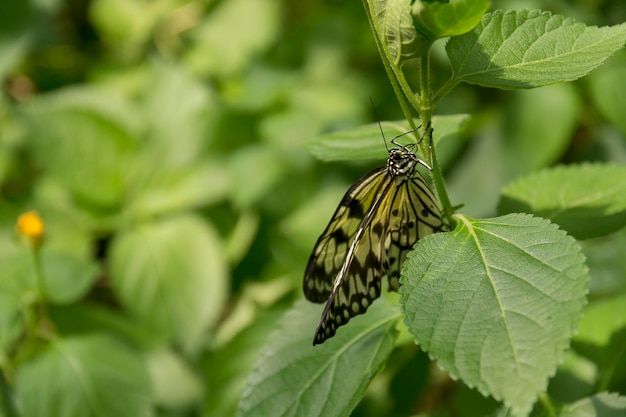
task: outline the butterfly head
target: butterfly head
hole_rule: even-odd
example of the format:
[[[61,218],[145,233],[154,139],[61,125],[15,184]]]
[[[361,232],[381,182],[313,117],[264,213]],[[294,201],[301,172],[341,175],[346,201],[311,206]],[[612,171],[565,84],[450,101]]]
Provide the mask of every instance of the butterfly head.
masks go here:
[[[389,157],[387,163],[387,170],[393,177],[400,176],[409,176],[413,174],[417,160],[416,155],[407,148],[400,149],[394,148],[389,151]]]

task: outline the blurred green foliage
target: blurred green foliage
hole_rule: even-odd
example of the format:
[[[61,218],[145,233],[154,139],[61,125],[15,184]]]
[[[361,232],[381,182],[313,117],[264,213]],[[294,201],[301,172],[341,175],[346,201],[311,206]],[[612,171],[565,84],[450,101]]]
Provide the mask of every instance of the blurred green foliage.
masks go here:
[[[372,97],[382,121],[402,118],[359,1],[198,0],[25,0],[0,2],[0,209],[0,363],[2,367],[0,416],[233,416],[247,373],[280,316],[301,294],[302,273],[312,247],[348,186],[381,161],[320,163],[303,146],[315,136],[374,122],[367,97]],[[626,130],[624,112],[626,53],[622,52],[581,81],[533,90],[505,91],[461,84],[441,101],[436,115],[470,113],[473,120],[452,146],[443,144],[440,157],[453,204],[464,204],[463,212],[478,218],[495,214],[501,187],[521,175],[553,164],[586,161],[626,163]],[[367,417],[432,412],[441,415],[483,415],[495,409],[495,403],[460,385],[455,385],[411,345],[394,349],[383,373],[374,381],[353,415]],[[608,296],[626,292],[626,261],[618,249],[624,246],[624,231],[583,244],[592,276],[590,297],[613,306]],[[626,21],[626,6],[621,0],[573,1],[497,1],[496,8],[540,8],[600,26]],[[45,238],[37,260],[13,231],[19,214],[35,209],[45,221]],[[584,334],[577,342],[582,350],[566,359],[564,372],[575,375],[585,396],[596,380],[588,377],[585,361],[596,353],[592,348],[624,339],[593,341]],[[440,85],[451,75],[441,40],[433,48],[433,84]],[[607,375],[600,366],[602,389],[626,393],[624,374]],[[556,399],[567,399],[557,377],[550,389]],[[624,308],[610,310],[624,324]],[[37,261],[41,267],[44,285],[37,283]],[[45,304],[37,297],[43,285]]]

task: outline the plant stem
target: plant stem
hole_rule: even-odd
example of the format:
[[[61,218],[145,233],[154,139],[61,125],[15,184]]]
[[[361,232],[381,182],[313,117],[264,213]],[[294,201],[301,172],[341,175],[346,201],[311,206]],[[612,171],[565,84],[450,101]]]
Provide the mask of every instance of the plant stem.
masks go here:
[[[419,95],[414,93],[401,68],[395,62],[391,62],[389,53],[383,39],[379,36],[376,24],[367,0],[362,1],[374,39],[385,70],[404,115],[412,129],[416,128],[408,103],[410,103],[419,114],[421,123],[424,129],[424,137],[430,139],[426,142],[421,142],[419,146],[422,154],[428,160],[428,164],[432,169],[431,174],[433,182],[449,224],[453,224],[452,216],[453,210],[445,185],[442,173],[432,142],[432,111],[436,102],[440,99],[442,91],[434,98],[431,93],[430,64],[430,54],[426,53],[420,59],[419,85],[420,89]],[[455,82],[449,82],[442,88],[444,92],[456,85]],[[419,144],[420,138],[416,136],[416,140]]]
[[[542,405],[544,409],[546,412],[546,416],[551,417],[556,417],[557,415],[556,411],[552,405],[552,403],[550,399],[547,394],[544,392],[539,394],[539,401]]]
[[[416,128],[415,122],[413,120],[409,106],[407,104],[406,98],[413,95],[405,79],[403,84],[398,78],[398,75],[394,65],[388,59],[389,56],[384,45],[383,44],[376,29],[376,26],[368,4],[368,0],[362,0],[363,5],[377,48],[387,75],[389,79],[404,116],[409,123],[412,129]],[[403,80],[404,78],[403,73],[401,75]]]
[[[47,293],[43,277],[43,274],[41,266],[41,254],[39,248],[33,248],[33,258],[35,270],[36,280],[37,284],[38,296],[41,301],[45,303],[47,297]]]
[[[447,218],[448,224],[453,225],[452,215],[453,211],[450,199],[448,195],[440,165],[437,158],[435,148],[432,142],[432,128],[431,123],[434,104],[432,100],[431,90],[430,67],[430,54],[428,53],[420,58],[420,67],[419,82],[421,93],[420,108],[420,112],[423,122],[426,126],[426,134],[429,142],[421,144],[422,154],[428,156],[430,164],[432,168],[431,175],[435,188],[443,209],[443,213]]]

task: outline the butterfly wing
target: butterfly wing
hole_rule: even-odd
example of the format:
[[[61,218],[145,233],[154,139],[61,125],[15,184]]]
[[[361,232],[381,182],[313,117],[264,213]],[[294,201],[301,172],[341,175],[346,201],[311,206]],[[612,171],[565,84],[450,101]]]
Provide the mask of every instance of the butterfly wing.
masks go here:
[[[408,253],[418,240],[429,234],[448,230],[448,226],[441,214],[441,210],[436,202],[435,196],[428,185],[417,170],[411,178],[398,178],[395,189],[389,199],[385,235],[385,255],[383,261],[383,267],[388,279],[388,290],[397,291],[400,285],[399,280],[402,265]]]
[[[385,167],[381,167],[364,176],[347,191],[328,225],[316,243],[307,265],[304,277],[303,286],[305,297],[312,302],[321,303],[325,302],[329,299],[335,279],[345,261],[348,250],[352,244],[359,228],[363,222],[365,216],[378,196],[381,185],[387,175]]]
[[[326,302],[321,318],[316,331],[313,344],[320,344],[334,335],[338,327],[348,322],[352,317],[363,313],[380,294],[382,275],[388,275],[389,290],[398,290],[402,262],[417,240],[429,234],[447,229],[434,195],[419,173],[415,168],[415,156],[409,150],[390,150],[390,157],[386,166],[373,171],[360,180],[348,190],[326,229],[318,240],[307,265],[303,285],[306,298],[314,302]]]

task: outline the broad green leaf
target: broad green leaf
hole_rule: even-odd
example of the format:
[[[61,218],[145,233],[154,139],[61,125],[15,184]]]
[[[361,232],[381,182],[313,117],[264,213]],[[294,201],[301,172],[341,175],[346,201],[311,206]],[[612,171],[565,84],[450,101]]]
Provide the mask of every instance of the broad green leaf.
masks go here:
[[[353,129],[320,136],[307,143],[307,148],[318,158],[325,161],[344,160],[377,159],[386,159],[388,155],[385,146],[385,142],[381,136],[380,126],[376,123],[362,126]],[[435,144],[444,139],[461,131],[469,121],[469,115],[460,114],[448,116],[435,116],[432,121],[433,137]],[[383,130],[385,139],[388,141],[411,130],[408,122],[404,121],[383,122],[379,123]],[[416,139],[410,134],[406,134],[406,139],[402,138],[399,143],[410,143]]]
[[[130,156],[136,145],[136,136],[141,129],[135,119],[140,119],[135,109],[126,102],[113,95],[95,89],[83,88],[74,88],[40,97],[29,102],[21,109],[29,129],[28,138],[38,163],[47,173],[70,189],[74,197],[89,207],[107,210],[116,209],[122,202],[124,195],[124,178],[130,162]]]
[[[149,161],[153,165],[144,169],[154,171],[154,163],[160,167],[156,174],[164,170],[168,173],[186,168],[191,164],[197,161],[198,157],[211,139],[213,135],[207,135],[207,130],[219,111],[211,90],[200,80],[191,76],[182,66],[167,63],[162,60],[154,60],[147,71],[151,84],[142,102],[142,108],[149,123],[150,128],[148,133],[149,139],[145,144],[139,157]]]
[[[217,234],[208,223],[193,215],[183,215],[151,223],[122,233],[113,241],[110,260],[113,289],[124,306],[157,334],[169,340],[174,340],[188,350],[195,350],[204,332],[216,322],[226,300],[226,268]]]
[[[268,310],[263,310],[253,317],[253,322],[242,330],[229,341],[214,351],[207,352],[201,363],[201,368],[205,381],[206,393],[203,404],[202,417],[217,417],[234,416],[248,375],[270,333],[276,328],[276,324],[284,312],[283,307]],[[238,300],[239,311],[249,311],[253,300],[246,299],[245,295]],[[230,316],[242,316],[235,313]]]
[[[395,327],[400,318],[397,306],[383,298],[374,303],[365,315],[354,318],[333,337],[320,346],[312,346],[313,335],[321,313],[321,306],[301,300],[282,318],[276,330],[269,338],[247,380],[237,413],[237,417],[252,416],[348,416],[360,400],[373,377],[379,373],[392,350],[397,333]]]
[[[428,39],[432,41],[441,38],[461,35],[473,29],[480,21],[485,12],[489,9],[491,2],[487,0],[463,0],[452,3],[443,3],[435,2],[431,3],[419,1],[415,2],[412,7],[412,13],[414,17],[417,30],[421,33]]]
[[[597,109],[601,112],[604,117],[618,128],[622,134],[626,136],[626,118],[623,117],[622,109],[626,108],[626,84],[622,81],[626,79],[626,66],[624,66],[624,60],[621,60],[619,66],[605,67],[600,68],[592,73],[589,78],[589,82],[591,97]]]
[[[446,178],[447,188],[452,201],[456,204],[462,202],[464,214],[480,217],[492,215],[499,198],[499,190],[507,181],[507,167],[502,157],[502,138],[493,126],[483,126],[475,135],[462,157],[455,163],[454,168]]]
[[[9,349],[14,342],[16,342],[25,327],[29,312],[24,307],[22,301],[17,293],[11,291],[6,289],[3,284],[0,284],[0,351],[5,352]]]
[[[190,31],[191,47],[185,58],[188,65],[194,72],[209,75],[228,77],[244,69],[248,62],[258,54],[270,46],[277,36],[280,25],[280,12],[279,3],[272,0],[232,0],[219,3],[203,21],[199,26]]]
[[[585,240],[580,242],[584,253],[587,259],[587,264],[590,270],[590,296],[600,298],[604,296],[611,296],[617,293],[626,292],[626,281],[622,278],[626,276],[626,257],[622,256],[626,251],[626,228],[623,228],[615,233],[596,239]]]
[[[585,310],[585,314],[580,323],[578,334],[574,338],[576,341],[593,344],[600,347],[608,344],[613,334],[623,328],[626,328],[626,310],[624,307],[626,304],[626,294],[622,294],[612,297],[593,301]]]
[[[129,200],[125,206],[125,211],[131,218],[143,218],[156,215],[161,215],[208,205],[223,200],[231,189],[231,179],[227,169],[221,161],[214,160],[201,163],[196,163],[167,173],[154,181],[150,181],[139,187],[133,195],[129,196]],[[137,163],[146,163],[144,159]]]
[[[229,162],[228,172],[232,180],[231,192],[234,203],[241,208],[248,208],[268,193],[287,172],[284,157],[268,147],[258,146],[249,146],[234,153]],[[254,176],[249,174],[254,172]]]
[[[100,335],[54,340],[47,349],[22,365],[18,369],[16,381],[16,393],[24,412],[23,415],[31,417],[56,417],[60,416],[87,417],[105,416],[110,417],[148,417],[153,415],[150,385],[147,372],[139,356],[112,338]]]
[[[620,417],[626,415],[626,397],[613,393],[602,392],[591,397],[585,398],[562,408],[557,415],[559,417]]]
[[[86,301],[62,306],[55,305],[50,307],[49,313],[59,333],[64,337],[79,335],[90,334],[96,329],[114,336],[118,339],[145,352],[162,346],[162,341],[140,322],[133,319],[119,309],[108,308],[101,303]]]
[[[563,403],[569,403],[593,394],[597,392],[598,368],[596,364],[589,359],[581,355],[576,352],[575,343],[574,339],[572,340],[573,348],[565,351],[563,361],[559,366],[555,375],[550,379],[547,393],[551,400]]]
[[[529,412],[539,392],[545,390],[549,376],[553,375],[576,328],[586,301],[588,277],[583,256],[576,241],[547,220],[519,214],[483,220],[475,220],[459,215],[455,217],[459,223],[453,232],[436,234],[419,241],[404,264],[400,300],[406,315],[405,323],[420,345],[445,370],[453,377],[504,403],[519,415]]]
[[[456,81],[496,88],[531,88],[564,81],[571,81],[584,76],[601,64],[612,54],[623,47],[626,40],[626,24],[600,28],[588,26],[560,16],[536,10],[498,11],[485,15],[480,24],[467,34],[451,38],[446,46],[446,50],[451,61]]]
[[[89,12],[90,22],[97,31],[100,38],[106,43],[128,55],[137,55],[144,52],[142,47],[149,41],[156,27],[164,22],[177,4],[165,1],[145,2],[138,0],[97,0],[89,4]]]
[[[164,408],[175,409],[179,409],[192,406],[200,400],[202,395],[202,385],[198,377],[185,361],[178,355],[172,351],[167,349],[162,349],[148,353],[146,358],[148,373],[149,371],[155,403]]]
[[[93,261],[79,258],[75,256],[59,252],[47,251],[42,251],[41,262],[46,294],[51,303],[66,304],[76,301],[85,295],[97,278],[101,268]]]
[[[626,225],[626,167],[613,165],[586,164],[575,166],[562,166],[531,174],[512,183],[503,189],[499,209],[499,213],[523,212],[545,217],[558,224],[576,238],[583,239],[601,236],[617,231]]]
[[[580,121],[580,114],[582,107],[580,96],[573,85],[563,83],[537,89],[513,91],[503,108],[503,117],[499,127],[501,158],[506,171],[506,178],[511,179],[528,172],[555,163],[565,152],[570,144],[576,128]],[[553,111],[559,109],[558,113]]]
[[[376,31],[380,42],[391,63],[396,66],[400,64],[402,60],[421,56],[426,52],[432,41],[426,39],[415,31],[411,16],[411,7],[410,0],[373,0],[369,1],[371,14],[372,14]]]
[[[3,255],[0,259],[0,351],[5,352],[18,338],[24,329],[31,315],[30,305],[36,300],[37,294],[34,288],[33,269],[33,257],[26,254]]]

